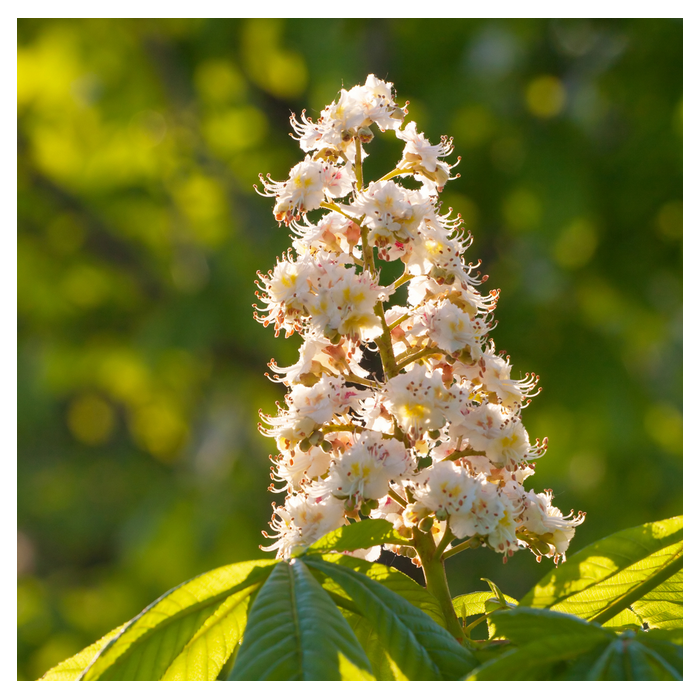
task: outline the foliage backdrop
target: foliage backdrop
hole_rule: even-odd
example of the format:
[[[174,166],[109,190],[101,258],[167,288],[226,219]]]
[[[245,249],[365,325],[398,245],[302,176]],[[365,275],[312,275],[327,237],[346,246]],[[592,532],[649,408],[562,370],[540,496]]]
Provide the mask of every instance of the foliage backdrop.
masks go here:
[[[344,86],[362,83],[370,71],[395,83],[400,100],[434,143],[442,133],[454,136],[462,177],[445,192],[444,203],[460,212],[476,239],[469,259],[482,258],[489,288],[502,289],[494,338],[512,358],[516,375],[535,371],[544,389],[523,415],[530,436],[551,439],[531,486],[554,488],[558,506],[588,511],[571,551],[622,528],[681,513],[682,21],[667,20],[266,20],[19,20],[18,25],[18,456],[18,678],[30,680],[132,616],[168,588],[200,572],[230,562],[256,558],[270,511],[268,454],[274,445],[256,432],[258,407],[270,413],[284,392],[263,377],[270,356],[287,365],[295,360],[297,342],[278,339],[252,320],[255,270],[268,270],[287,245],[287,232],[274,226],[270,204],[251,189],[260,171],[282,180],[301,155],[289,135],[289,111],[316,114]],[[478,578],[487,576],[518,598],[553,565],[522,554],[504,565],[485,549],[450,559],[448,569],[453,595],[486,587]],[[387,164],[399,155],[378,138],[370,148],[387,151]]]

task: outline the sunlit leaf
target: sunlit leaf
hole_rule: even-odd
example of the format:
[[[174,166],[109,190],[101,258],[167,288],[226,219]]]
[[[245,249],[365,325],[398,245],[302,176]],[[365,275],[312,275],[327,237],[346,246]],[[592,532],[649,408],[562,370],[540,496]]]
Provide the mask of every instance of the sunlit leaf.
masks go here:
[[[186,645],[183,650],[173,661],[162,678],[165,681],[212,681],[216,679],[224,665],[236,648],[243,635],[246,625],[248,609],[251,599],[251,594],[259,589],[261,583],[257,583],[250,587],[242,590],[226,599],[208,619]]]
[[[682,681],[682,649],[667,642],[651,642],[645,639],[645,632],[637,635],[624,636],[601,644],[579,658],[564,672],[556,680],[597,681]]]
[[[571,615],[548,610],[519,607],[513,610],[496,612],[490,617],[498,635],[509,640],[509,645],[502,654],[479,667],[469,676],[468,680],[605,680],[682,680],[682,648],[665,640],[652,637],[648,633],[627,631],[618,637],[613,631]]]
[[[306,551],[310,553],[325,552],[349,552],[359,549],[367,549],[384,543],[401,544],[407,545],[411,542],[395,532],[391,523],[383,519],[367,519],[337,529],[327,534],[311,545]]]
[[[226,608],[225,601],[236,594],[243,594],[235,599],[239,602],[254,591],[270,574],[276,564],[275,560],[263,560],[230,565],[213,570],[184,583],[165,594],[127,624],[119,635],[109,642],[83,673],[81,680],[160,680],[189,643],[212,615],[221,616]],[[233,616],[226,619],[233,629],[239,629],[241,619]],[[220,644],[212,666],[225,661],[220,659],[222,647]],[[208,675],[210,671],[189,669],[191,675]],[[228,635],[228,644],[236,634]],[[194,660],[187,653],[185,659]],[[206,633],[200,639],[207,640]]]
[[[491,618],[497,636],[508,639],[515,647],[507,650],[500,656],[482,665],[471,674],[467,680],[548,680],[553,667],[558,663],[574,659],[598,645],[606,639],[614,640],[614,634],[596,625],[591,624],[572,616],[545,610],[537,610],[519,607],[513,610],[494,612]]]
[[[339,585],[351,601],[356,611],[363,615],[373,627],[386,651],[398,668],[411,680],[454,680],[462,676],[476,665],[472,654],[464,648],[446,631],[420,610],[407,602],[404,598],[362,574],[340,565],[328,562],[316,556],[305,559],[308,565],[324,573]]]
[[[382,644],[378,635],[369,621],[361,615],[352,612],[341,607],[341,611],[365,652],[371,664],[374,677],[379,681],[405,681],[409,680],[400,670]]]
[[[483,615],[486,611],[486,603],[489,601],[499,602],[492,592],[474,592],[465,594],[453,598],[453,603],[457,616],[464,619],[472,616]],[[505,601],[512,605],[517,605],[518,601],[510,596],[504,594]]]
[[[391,567],[381,564],[368,562],[357,557],[335,554],[323,554],[322,559],[327,562],[336,563],[360,573],[379,583],[400,596],[425,613],[442,627],[446,626],[444,615],[437,599],[425,588],[405,574]],[[342,587],[333,580],[319,571],[319,575],[323,581],[323,587],[349,602],[350,599]]]
[[[631,608],[639,618],[653,628],[670,629],[683,627],[683,571],[681,570],[663,582],[637,601],[631,604]]]
[[[46,672],[38,681],[74,681],[78,679],[81,674],[96,655],[101,650],[113,639],[121,632],[128,623],[126,623],[105,635],[96,642]]]
[[[371,665],[350,627],[326,592],[310,573],[305,563],[300,558],[288,562],[280,562],[259,592],[252,607],[243,642],[228,680],[236,681],[257,680],[302,680],[315,681],[342,680],[371,680]]]
[[[663,591],[659,591],[659,599],[649,599],[651,614],[666,615],[672,620],[678,608],[661,608],[663,603],[682,604],[682,593],[674,576],[682,569],[683,533],[683,518],[679,517],[648,524],[622,531],[588,546],[546,576],[521,601],[522,606],[543,607],[574,614],[582,618],[603,623],[644,598],[667,581],[672,580]]]

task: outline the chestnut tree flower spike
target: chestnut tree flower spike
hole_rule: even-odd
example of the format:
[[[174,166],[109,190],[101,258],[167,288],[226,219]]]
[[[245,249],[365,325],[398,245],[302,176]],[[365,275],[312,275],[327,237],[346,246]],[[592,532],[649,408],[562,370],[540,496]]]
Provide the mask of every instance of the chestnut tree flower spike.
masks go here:
[[[539,558],[563,559],[583,514],[565,516],[552,503],[552,492],[536,493],[523,485],[546,448],[546,440],[532,442],[522,422],[522,410],[537,393],[535,375],[512,379],[510,359],[498,354],[490,337],[499,290],[481,294],[476,288],[485,280],[463,256],[472,239],[461,230],[461,217],[441,214],[438,195],[451,179],[454,165],[444,161],[453,151],[452,138],[433,146],[412,121],[402,126],[407,109],[397,105],[392,84],[370,75],[364,85],[341,91],[338,99],[321,111],[318,121],[292,116],[291,124],[305,156],[283,181],[262,178],[264,195],[275,198],[274,218],[291,229],[292,245],[268,274],[259,274],[257,321],[303,338],[298,362],[287,368],[270,365],[289,392],[277,415],[264,417],[263,434],[275,438],[279,453],[273,460],[273,491],[286,493],[285,504],[274,507],[270,550],[282,559],[298,553],[325,533],[363,518],[385,518],[416,546],[385,545],[423,565],[476,545],[491,548],[506,559],[519,549],[529,549]],[[375,129],[392,130],[405,145],[397,165],[384,176],[365,185],[362,166]],[[390,285],[381,284],[379,272],[381,261],[403,261],[404,273]],[[382,372],[373,374],[361,365],[370,354],[379,354]],[[392,299],[401,285],[408,282],[406,307],[395,304]],[[375,547],[362,555],[371,559],[380,553]],[[310,213],[326,210],[312,220]]]

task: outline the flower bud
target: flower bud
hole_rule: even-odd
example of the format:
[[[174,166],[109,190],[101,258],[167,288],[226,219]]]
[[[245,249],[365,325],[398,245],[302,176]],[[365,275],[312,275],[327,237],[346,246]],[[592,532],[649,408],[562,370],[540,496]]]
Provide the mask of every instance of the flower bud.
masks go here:
[[[370,127],[366,127],[362,126],[364,127],[359,128],[357,133],[360,139],[361,143],[365,144],[369,143],[374,139],[374,135]]]
[[[418,526],[421,531],[425,533],[431,532],[434,522],[434,517],[426,517],[421,520]]]

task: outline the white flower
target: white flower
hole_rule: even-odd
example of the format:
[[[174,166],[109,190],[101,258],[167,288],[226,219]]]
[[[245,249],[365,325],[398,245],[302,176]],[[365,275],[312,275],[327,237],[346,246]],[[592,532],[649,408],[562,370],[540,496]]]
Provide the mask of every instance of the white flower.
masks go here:
[[[416,178],[431,188],[441,191],[450,177],[451,166],[439,160],[451,154],[453,149],[452,140],[443,135],[439,145],[431,145],[422,133],[417,132],[415,122],[409,122],[402,131],[397,129],[396,133],[399,138],[407,142],[403,152],[403,157],[397,167],[401,169],[411,169]]]
[[[399,129],[405,115],[405,110],[398,107],[394,101],[392,83],[382,81],[370,73],[364,86],[357,86],[350,91],[353,97],[361,103],[367,120],[376,123],[382,131],[389,129]]]
[[[288,338],[295,330],[301,333],[303,321],[308,312],[307,307],[313,296],[313,287],[316,270],[312,258],[308,255],[295,262],[284,256],[267,275],[258,274],[260,281],[256,283],[262,294],[256,291],[256,295],[265,306],[261,309],[256,307],[255,318],[265,326],[274,321],[276,336],[283,328]]]
[[[354,444],[334,461],[328,478],[316,485],[311,492],[316,495],[332,494],[337,497],[351,497],[356,503],[364,499],[379,500],[387,495],[390,481],[398,479],[414,468],[415,462],[404,446],[396,440],[384,439],[381,435],[371,432],[363,432],[356,440]]]
[[[263,551],[272,551],[277,550],[277,558],[287,558],[295,555],[324,535],[345,524],[343,503],[331,497],[325,498],[312,498],[304,494],[297,494],[287,498],[284,507],[275,507],[270,525],[277,534],[272,536],[278,540],[268,547],[262,547]]]
[[[285,481],[295,489],[299,489],[303,479],[309,480],[323,476],[330,468],[331,457],[320,448],[312,446],[306,454],[300,450],[284,451],[274,462],[275,466],[274,475],[278,481]]]
[[[329,377],[325,375],[311,387],[295,384],[285,398],[289,410],[279,412],[278,416],[260,415],[270,427],[260,429],[264,435],[276,438],[281,449],[288,449],[304,438],[308,437],[325,423],[331,422],[335,418],[344,417],[350,409],[356,409],[366,392],[347,386],[341,377]]]
[[[354,340],[371,340],[382,333],[381,323],[374,310],[377,303],[384,295],[384,290],[376,282],[369,272],[357,273],[352,269],[337,265],[331,274],[321,275],[317,294],[308,306],[312,325],[329,336],[335,331]]]
[[[415,488],[414,492],[417,503],[426,509],[433,512],[441,519],[450,516],[450,523],[454,522],[454,517],[469,511],[476,495],[477,484],[464,469],[449,461],[442,461],[419,473],[423,483]]]
[[[421,324],[413,327],[413,333],[419,332],[423,327],[429,339],[439,348],[451,354],[455,354],[467,349],[472,359],[480,357],[485,335],[491,328],[488,324],[477,318],[472,319],[468,313],[447,299],[439,303],[425,306],[421,314]]]
[[[443,383],[442,373],[438,370],[428,373],[425,367],[415,363],[411,369],[390,379],[386,385],[384,404],[397,421],[403,431],[416,440],[427,431],[439,429],[445,424],[445,410],[451,398]]]
[[[580,513],[574,517],[573,510],[568,516],[564,516],[558,508],[552,505],[553,493],[549,490],[539,494],[532,491],[525,494],[525,506],[521,518],[523,526],[530,532],[537,535],[551,535],[550,542],[550,551],[546,556],[557,558],[564,555],[568,548],[569,544],[575,533],[575,528],[584,522],[586,514]]]
[[[267,275],[259,274],[257,320],[288,336],[297,331],[303,338],[297,363],[282,368],[272,361],[273,379],[289,387],[276,416],[261,416],[267,425],[260,431],[276,440],[280,455],[273,460],[271,491],[287,493],[285,505],[275,507],[271,525],[277,542],[267,549],[282,557],[292,556],[326,532],[346,523],[345,517],[386,518],[407,539],[419,524],[439,543],[447,537],[472,538],[506,557],[524,545],[540,556],[562,557],[583,515],[565,517],[551,503],[551,493],[526,492],[522,482],[535,471],[527,464],[544,454],[547,441],[531,444],[520,411],[537,392],[535,375],[512,380],[510,358],[497,354],[493,341],[488,339],[500,290],[481,295],[476,288],[488,278],[463,257],[472,241],[459,215],[439,213],[438,193],[451,177],[452,165],[444,162],[453,150],[450,138],[432,145],[412,122],[401,128],[406,111],[396,105],[392,84],[369,75],[365,84],[341,90],[336,100],[321,111],[318,120],[292,117],[292,125],[305,156],[284,181],[263,180],[264,195],[275,198],[274,216],[291,229],[294,251],[288,251]],[[381,130],[392,129],[405,144],[400,161],[388,174],[365,186],[358,185],[375,123]],[[385,276],[392,269],[378,269],[376,259],[403,263],[392,284]],[[391,550],[418,559],[420,553],[405,545]],[[372,560],[381,548],[354,553]],[[321,207],[333,210],[321,216],[312,214]],[[397,185],[398,176],[413,184]]]
[[[461,420],[454,420],[450,427],[450,434],[467,439],[472,449],[482,452],[495,464],[515,468],[519,463],[537,458],[542,455],[547,446],[530,445],[529,437],[517,413],[512,413],[499,404],[484,403],[474,408],[466,408]]]
[[[272,370],[286,376],[282,377],[277,375],[273,376],[273,381],[280,381],[288,386],[298,383],[306,384],[325,373],[337,375],[349,370],[356,376],[362,378],[367,376],[368,372],[359,364],[362,359],[362,352],[360,347],[343,339],[336,344],[332,344],[327,338],[315,330],[311,329],[306,333],[304,342],[300,349],[298,362],[288,367],[279,367],[273,359],[268,365]]]
[[[471,365],[457,364],[454,372],[460,376],[468,378],[474,383],[482,385],[486,391],[494,394],[499,402],[508,407],[514,409],[524,404],[526,400],[533,397],[539,393],[535,388],[540,377],[533,375],[527,374],[524,379],[514,380],[510,377],[512,369],[509,359],[495,354],[493,345],[488,352],[483,353],[476,363]]]
[[[361,233],[358,225],[346,217],[335,212],[331,212],[320,219],[317,225],[313,225],[306,221],[306,225],[302,225],[297,222],[291,222],[290,227],[299,238],[293,241],[294,248],[299,254],[308,253],[314,254],[319,251],[324,251],[339,256],[341,263],[350,264],[354,262],[353,253],[360,239]]]
[[[345,196],[352,188],[352,170],[337,168],[330,164],[313,160],[308,155],[306,159],[292,168],[287,181],[281,182],[273,180],[268,176],[268,180],[260,177],[264,190],[262,194],[276,198],[274,213],[277,220],[288,225],[302,214],[319,208],[326,196],[332,198]]]

